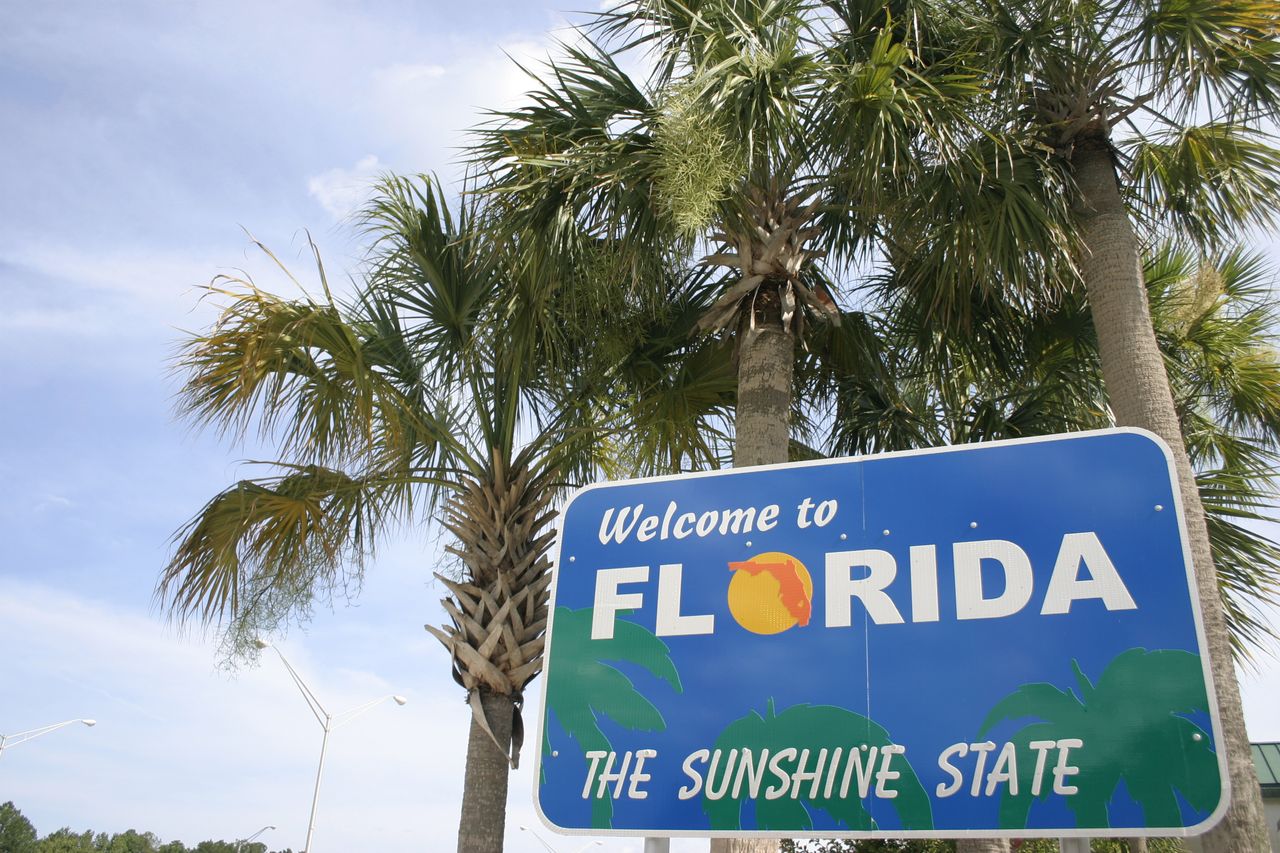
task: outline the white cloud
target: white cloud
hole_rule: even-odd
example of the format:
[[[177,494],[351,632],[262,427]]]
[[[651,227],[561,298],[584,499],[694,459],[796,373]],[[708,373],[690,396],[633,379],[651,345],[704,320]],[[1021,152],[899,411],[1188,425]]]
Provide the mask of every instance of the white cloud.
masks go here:
[[[377,175],[387,170],[376,155],[371,154],[363,157],[351,168],[334,168],[308,178],[308,194],[319,203],[335,222],[345,221],[361,207],[369,196],[371,186]]]
[[[456,40],[448,44],[440,64],[428,66],[387,66],[372,72],[367,107],[380,134],[396,141],[407,165],[401,171],[438,173],[445,181],[456,181],[462,176],[462,150],[468,141],[466,131],[486,119],[485,110],[511,108],[534,83],[516,63],[537,71],[553,47],[553,37],[546,35],[513,34],[497,40]]]
[[[55,494],[46,494],[33,506],[32,511],[36,513],[69,509],[75,506],[73,501],[63,496]]]

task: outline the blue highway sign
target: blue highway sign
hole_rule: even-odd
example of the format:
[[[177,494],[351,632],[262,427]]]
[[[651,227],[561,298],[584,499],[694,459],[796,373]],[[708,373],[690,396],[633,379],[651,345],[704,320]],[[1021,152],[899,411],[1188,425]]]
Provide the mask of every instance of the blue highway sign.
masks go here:
[[[556,831],[659,836],[897,837],[1186,835],[1205,831],[1227,807],[1227,776],[1181,507],[1168,449],[1149,432],[1109,431],[595,485],[580,490],[562,513],[540,730],[536,802],[543,819]]]

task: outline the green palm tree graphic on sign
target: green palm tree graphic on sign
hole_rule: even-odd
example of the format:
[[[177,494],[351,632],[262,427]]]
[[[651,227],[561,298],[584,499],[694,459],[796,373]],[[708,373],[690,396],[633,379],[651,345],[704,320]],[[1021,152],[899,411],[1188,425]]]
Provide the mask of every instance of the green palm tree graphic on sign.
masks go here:
[[[739,758],[747,748],[758,761],[766,749],[771,756],[791,747],[798,755],[782,766],[794,770],[800,753],[809,752],[807,768],[811,773],[824,749],[828,763],[817,784],[805,782],[795,786],[783,796],[770,798],[765,787],[777,781],[769,773],[755,798],[755,830],[804,831],[813,829],[813,819],[805,804],[827,812],[843,829],[872,830],[878,826],[860,796],[855,773],[845,797],[840,790],[852,750],[859,750],[862,767],[874,764],[873,770],[881,769],[880,759],[872,757],[894,743],[886,730],[865,716],[834,706],[799,704],[776,714],[770,700],[764,717],[754,711],[730,724],[717,739],[714,749],[720,751],[720,766],[709,775],[708,788],[724,792],[714,800],[704,791],[703,807],[714,830],[742,829],[742,810],[750,792],[745,784],[735,792],[732,778],[726,786],[725,775],[736,777],[739,770],[728,765],[731,753],[736,750]],[[886,787],[897,795],[882,802],[895,810],[904,830],[925,830],[934,828],[930,799],[904,755],[894,755],[890,760],[892,770],[900,774]],[[828,784],[832,763],[837,764],[833,784]]]
[[[619,618],[615,623],[613,639],[591,640],[592,607],[575,610],[557,606],[554,616],[554,656],[548,669],[547,706],[565,730],[578,744],[584,757],[589,750],[612,751],[612,745],[598,724],[601,715],[630,730],[665,731],[666,722],[658,708],[636,689],[630,678],[606,661],[627,662],[642,666],[656,677],[666,681],[678,694],[683,692],[679,675],[670,657],[670,647],[651,632],[636,624]],[[591,799],[591,818],[593,828],[606,828],[612,825],[613,804],[606,790],[604,796]],[[544,760],[551,752],[548,726],[544,726],[543,749]]]
[[[1181,715],[1209,711],[1200,656],[1184,651],[1134,648],[1114,658],[1094,685],[1073,660],[1078,694],[1046,683],[1025,684],[999,702],[983,721],[979,738],[1002,721],[1033,717],[1043,721],[1024,726],[1011,738],[1021,755],[1031,753],[1029,742],[1068,737],[1082,739],[1084,746],[1071,752],[1071,764],[1080,769],[1069,781],[1079,791],[1065,799],[1080,828],[1110,827],[1108,805],[1121,781],[1142,810],[1147,828],[1184,826],[1177,794],[1199,812],[1211,811],[1222,793],[1218,762],[1206,732]],[[1001,802],[1000,821],[1002,828],[1025,828],[1032,800],[1033,762],[1019,762],[1017,795],[1007,792]],[[1052,791],[1052,784],[1042,784],[1037,798],[1045,799]]]

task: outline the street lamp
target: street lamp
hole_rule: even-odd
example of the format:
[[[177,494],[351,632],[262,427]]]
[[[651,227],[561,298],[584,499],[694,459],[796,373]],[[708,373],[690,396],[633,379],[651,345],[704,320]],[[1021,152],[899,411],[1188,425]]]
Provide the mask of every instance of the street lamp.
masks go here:
[[[77,723],[90,727],[96,726],[96,721],[91,719],[74,719],[9,735],[0,735],[0,756],[6,748],[11,748],[61,728]]]
[[[236,853],[240,853],[244,844],[250,843],[267,831],[276,829],[275,825],[268,825],[263,827],[249,837],[236,842]]]
[[[253,644],[259,649],[270,648],[275,651],[307,702],[310,709],[320,724],[324,732],[316,777],[308,829],[305,844],[302,853],[312,853],[312,840],[315,828],[319,791],[329,735],[331,731],[349,722],[389,698],[402,707],[409,700],[399,695],[387,695],[379,697],[347,711],[337,714],[329,714],[300,676],[281,652],[269,643],[256,639]]]
[[[557,851],[552,847],[534,830],[524,825],[520,825],[519,829],[530,833],[548,853],[557,853]],[[603,842],[596,840],[588,842],[578,849],[577,853],[582,853],[593,846],[603,846]]]

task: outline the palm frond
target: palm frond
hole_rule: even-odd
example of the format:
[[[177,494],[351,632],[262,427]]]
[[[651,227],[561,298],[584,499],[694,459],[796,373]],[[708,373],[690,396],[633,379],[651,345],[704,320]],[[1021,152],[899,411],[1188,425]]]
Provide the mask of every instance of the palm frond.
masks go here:
[[[1139,5],[1144,13],[1126,36],[1139,60],[1147,69],[1154,86],[1169,93],[1169,99],[1184,116],[1209,95],[1234,114],[1247,118],[1275,114],[1280,105],[1280,49],[1275,38],[1280,30],[1280,14],[1268,0],[1223,0],[1212,2],[1184,0],[1180,2],[1148,2]]]
[[[271,616],[283,618],[361,577],[364,560],[372,551],[375,538],[391,518],[404,518],[412,507],[412,486],[416,482],[431,482],[431,478],[397,470],[367,472],[355,475],[316,465],[277,465],[285,470],[280,475],[254,480],[243,480],[211,499],[175,537],[175,551],[158,584],[157,599],[180,621],[197,619],[207,624],[244,618],[245,610],[278,610]]]
[[[173,367],[185,379],[178,398],[178,413],[197,422],[213,424],[239,438],[256,425],[263,437],[278,435],[289,454],[317,461],[349,460],[368,455],[377,443],[403,445],[405,434],[413,428],[414,388],[402,385],[403,369],[383,360],[393,346],[385,335],[396,331],[345,317],[336,304],[305,299],[285,300],[258,289],[251,280],[223,278],[210,285],[210,294],[227,300],[222,313],[207,331],[191,334],[181,345]]]
[[[1130,161],[1135,212],[1150,232],[1188,239],[1197,245],[1211,246],[1248,227],[1268,227],[1276,222],[1277,202],[1280,198],[1280,152],[1268,135],[1245,125],[1222,122],[1184,126],[1136,138],[1121,148]]]

